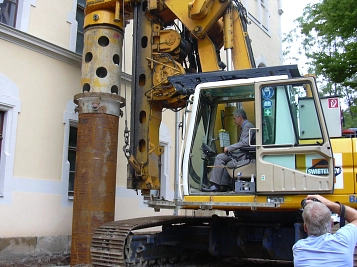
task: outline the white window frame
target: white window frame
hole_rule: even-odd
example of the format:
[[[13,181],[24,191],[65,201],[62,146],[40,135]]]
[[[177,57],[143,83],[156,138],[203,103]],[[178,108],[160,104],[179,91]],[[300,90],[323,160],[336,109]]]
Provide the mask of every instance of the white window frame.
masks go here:
[[[260,13],[260,18],[261,26],[267,31],[265,32],[269,32],[270,27],[269,22],[269,17],[268,0],[260,0],[260,9],[259,7]]]
[[[24,32],[28,33],[30,17],[31,6],[36,8],[37,0],[18,0],[18,5],[16,21],[16,29],[20,30]]]
[[[18,0],[16,14],[15,29],[28,33],[30,17],[31,6],[36,7],[37,1],[37,0]]]
[[[77,34],[78,27],[78,23],[76,19],[77,8],[78,4],[76,3],[79,1],[75,0],[72,4],[72,8],[71,11],[68,11],[67,16],[67,22],[70,23],[70,33],[69,46],[69,50],[73,52],[76,52]]]
[[[70,25],[70,30],[69,49],[70,51],[75,52],[76,48],[76,44],[77,34],[78,23],[76,20],[77,1],[78,0],[74,0],[72,4],[72,10],[67,12],[67,21]]]
[[[3,136],[0,160],[0,197],[4,197],[7,191],[11,191],[11,181],[13,177],[14,164],[15,154],[16,134],[18,121],[18,114],[21,109],[21,102],[18,97],[19,95],[19,90],[15,83],[14,83],[7,77],[0,72],[0,110],[5,112],[4,116],[3,129]]]
[[[243,2],[243,6],[247,9],[248,13],[248,19],[249,19],[253,22],[266,33],[270,36],[270,21],[269,4],[269,0],[254,0],[256,1],[249,0],[245,0],[241,2]],[[253,5],[254,5],[256,6],[257,14],[251,14],[249,11],[249,7]],[[266,21],[263,21],[264,18],[266,18]],[[265,12],[265,17],[264,15]]]
[[[68,194],[69,178],[70,164],[68,160],[68,156],[69,140],[70,127],[77,127],[78,123],[78,115],[75,111],[76,106],[73,100],[68,100],[66,106],[66,110],[64,113],[64,117],[63,122],[65,126],[64,129],[64,142],[63,146],[62,165],[62,181],[64,182],[68,199],[72,200],[74,196],[69,196]]]

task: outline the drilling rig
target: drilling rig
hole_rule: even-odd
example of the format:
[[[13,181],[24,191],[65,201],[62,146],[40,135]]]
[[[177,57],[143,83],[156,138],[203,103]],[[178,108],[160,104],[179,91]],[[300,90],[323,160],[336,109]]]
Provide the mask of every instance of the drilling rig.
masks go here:
[[[309,193],[325,194],[329,199],[347,203],[349,198],[348,193],[336,195],[334,189],[337,178],[331,145],[314,77],[302,77],[295,65],[256,68],[247,30],[247,13],[240,1],[234,0],[122,0],[88,0],[85,9],[83,58],[82,63],[82,92],[74,97],[79,112],[71,258],[71,265],[91,263],[95,266],[143,266],[174,261],[205,250],[214,256],[228,256],[270,259],[292,260],[291,247],[296,240],[303,237],[300,201]],[[124,151],[128,161],[127,188],[140,191],[148,199],[147,204],[155,209],[192,210],[221,210],[235,214],[227,217],[161,216],[114,221],[114,213],[118,124],[126,99],[120,95],[122,48],[126,21],[132,21],[134,26],[130,130],[125,128],[126,144]],[[175,200],[168,201],[150,192],[160,190],[160,155],[164,152],[159,143],[159,129],[164,109],[185,113],[186,136],[183,155],[175,180]],[[232,124],[232,113],[237,108],[244,108],[254,126],[255,139],[245,151],[245,159],[230,165],[227,171],[231,178],[230,190],[222,192],[202,192],[202,186],[207,184],[215,154],[223,152],[224,140],[237,141],[240,132]],[[162,231],[140,234],[135,231],[160,226]],[[227,68],[221,60],[219,50],[226,50]]]

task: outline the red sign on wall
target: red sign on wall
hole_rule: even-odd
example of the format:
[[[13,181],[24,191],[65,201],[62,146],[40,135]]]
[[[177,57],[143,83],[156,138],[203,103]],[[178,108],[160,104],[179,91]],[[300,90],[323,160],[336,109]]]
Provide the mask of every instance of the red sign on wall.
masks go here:
[[[329,98],[328,101],[328,108],[339,108],[339,99],[337,98]]]

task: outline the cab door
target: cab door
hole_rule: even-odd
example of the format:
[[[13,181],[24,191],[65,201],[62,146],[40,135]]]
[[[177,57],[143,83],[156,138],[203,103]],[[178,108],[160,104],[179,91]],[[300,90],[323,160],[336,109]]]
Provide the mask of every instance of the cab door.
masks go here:
[[[309,193],[332,193],[334,188],[334,167],[332,150],[323,114],[314,79],[311,77],[270,82],[260,82],[255,84],[255,90],[256,138],[256,187],[257,193],[272,194],[281,193],[286,194]]]

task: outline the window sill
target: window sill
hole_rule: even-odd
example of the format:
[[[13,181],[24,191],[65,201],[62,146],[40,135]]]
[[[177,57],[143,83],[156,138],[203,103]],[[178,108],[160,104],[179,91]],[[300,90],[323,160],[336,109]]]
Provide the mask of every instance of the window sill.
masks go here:
[[[68,198],[69,200],[73,200],[74,198],[74,191],[68,191]]]
[[[252,14],[248,13],[248,17],[250,20],[251,21],[255,24],[264,32],[269,36],[270,36],[270,32],[268,28],[263,25],[262,24],[259,20],[255,18]]]

